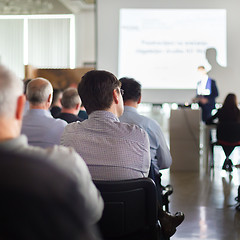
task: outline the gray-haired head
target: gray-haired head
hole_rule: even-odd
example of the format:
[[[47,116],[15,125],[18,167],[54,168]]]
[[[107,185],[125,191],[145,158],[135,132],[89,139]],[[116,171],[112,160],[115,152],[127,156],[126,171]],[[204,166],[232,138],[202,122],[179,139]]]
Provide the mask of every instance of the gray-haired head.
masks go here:
[[[27,86],[27,90],[26,93],[27,99],[30,103],[31,104],[35,106],[40,105],[48,101],[48,100],[50,93],[52,97],[53,93],[53,89],[51,84],[47,79],[41,78],[37,78],[32,80],[31,80]]]
[[[6,67],[4,65],[0,65],[0,117],[5,116],[11,117],[15,115],[18,97],[22,95],[23,93],[23,81],[19,78],[11,71]]]
[[[62,96],[61,103],[64,108],[69,109],[75,108],[77,104],[81,105],[81,100],[77,91],[77,89],[73,88],[68,88],[66,89],[65,89]]]

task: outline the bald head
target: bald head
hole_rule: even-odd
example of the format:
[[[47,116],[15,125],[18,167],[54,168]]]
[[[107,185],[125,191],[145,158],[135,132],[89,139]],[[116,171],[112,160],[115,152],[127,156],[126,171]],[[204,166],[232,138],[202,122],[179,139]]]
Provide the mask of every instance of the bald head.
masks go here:
[[[16,109],[18,97],[23,94],[23,81],[19,78],[12,72],[9,69],[2,65],[0,65],[0,118],[3,116],[14,117]]]
[[[27,98],[30,103],[30,105],[37,107],[38,106],[43,105],[46,103],[51,104],[52,99],[53,89],[51,83],[47,80],[43,78],[38,78],[31,80],[27,86],[27,89],[26,94]]]

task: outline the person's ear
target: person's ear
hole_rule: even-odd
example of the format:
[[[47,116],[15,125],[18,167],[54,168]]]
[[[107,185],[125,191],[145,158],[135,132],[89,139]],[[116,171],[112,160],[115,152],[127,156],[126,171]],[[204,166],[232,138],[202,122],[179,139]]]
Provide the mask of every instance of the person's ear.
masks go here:
[[[50,103],[51,106],[52,98],[52,94],[49,94],[47,101],[49,103]]]
[[[75,109],[77,110],[81,110],[80,109],[81,104],[79,103],[77,104],[76,105]]]
[[[141,94],[137,102],[137,104],[140,104],[141,102]]]
[[[118,89],[114,89],[113,92],[113,100],[117,105],[119,101],[119,96],[120,92],[119,94]]]
[[[22,120],[22,118],[25,106],[26,98],[27,97],[23,94],[24,95],[19,96],[17,100],[16,113],[16,119],[18,120]]]

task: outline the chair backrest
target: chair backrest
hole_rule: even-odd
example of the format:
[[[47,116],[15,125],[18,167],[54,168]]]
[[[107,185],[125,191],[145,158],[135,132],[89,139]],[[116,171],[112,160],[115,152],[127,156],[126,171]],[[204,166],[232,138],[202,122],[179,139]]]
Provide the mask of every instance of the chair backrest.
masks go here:
[[[217,139],[220,140],[231,143],[236,143],[237,145],[238,141],[240,144],[240,123],[236,122],[227,122],[223,123],[219,123],[217,127]]]
[[[99,227],[104,239],[158,239],[155,238],[158,224],[157,211],[157,202],[156,187],[154,181],[149,178],[140,178],[140,179],[117,181],[94,181],[94,182],[101,193],[105,204],[103,215],[99,223]],[[148,237],[144,238],[145,234]]]

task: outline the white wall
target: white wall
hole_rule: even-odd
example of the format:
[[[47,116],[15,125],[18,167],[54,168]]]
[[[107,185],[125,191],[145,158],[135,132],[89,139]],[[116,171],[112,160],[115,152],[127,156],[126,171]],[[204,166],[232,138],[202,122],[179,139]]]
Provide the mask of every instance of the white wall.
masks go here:
[[[70,42],[70,19],[30,19],[28,25],[28,32],[29,30],[28,39],[28,63],[38,68],[66,68],[70,66],[70,50],[69,46]]]
[[[12,19],[14,20],[1,19],[0,22],[0,63],[6,65],[10,68],[15,70],[15,72],[18,76],[22,76],[24,75],[23,56],[24,52],[23,45],[23,20],[21,19]]]
[[[82,10],[79,14],[75,15],[76,31],[76,67],[80,67],[83,66],[84,62],[95,62],[96,60],[96,43],[95,38],[96,40],[95,33],[95,11],[93,10]]]

